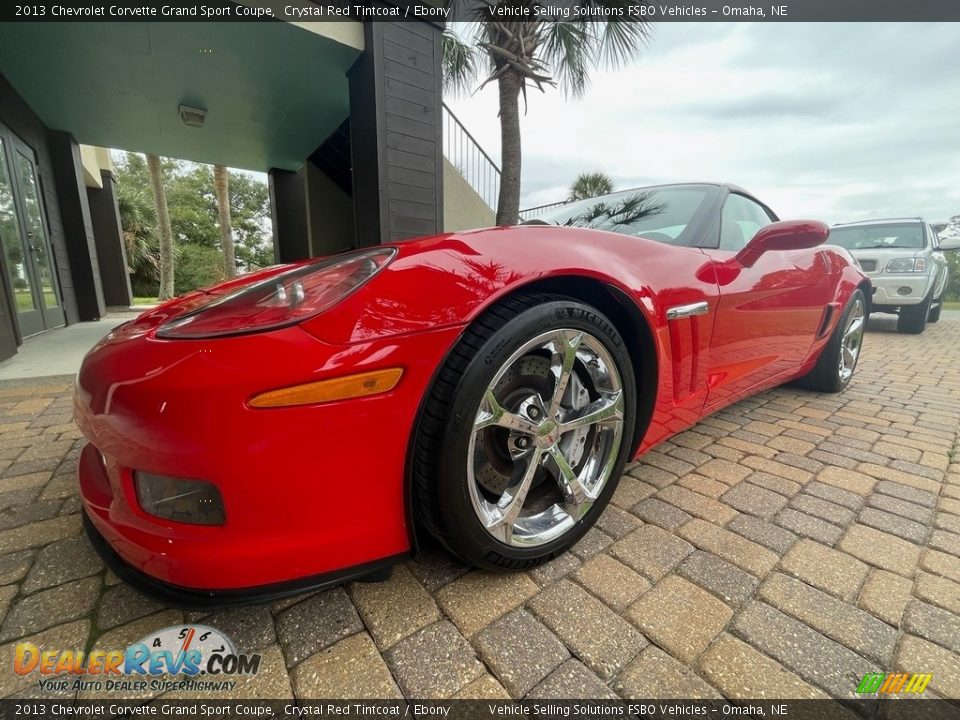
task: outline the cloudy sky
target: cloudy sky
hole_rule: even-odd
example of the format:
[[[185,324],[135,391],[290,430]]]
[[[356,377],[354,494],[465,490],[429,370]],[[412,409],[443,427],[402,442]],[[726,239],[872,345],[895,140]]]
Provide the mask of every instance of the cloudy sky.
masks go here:
[[[530,105],[523,122],[523,207],[561,200],[578,172],[598,169],[611,175],[617,188],[672,181],[711,180],[734,182],[759,196],[783,218],[814,217],[833,223],[881,216],[922,215],[935,222],[960,212],[960,24],[790,24],[659,23],[643,56],[621,71],[598,70],[585,97],[571,101],[559,91],[529,93]],[[447,99],[456,114],[494,158],[500,158],[496,87],[492,84],[474,96]]]

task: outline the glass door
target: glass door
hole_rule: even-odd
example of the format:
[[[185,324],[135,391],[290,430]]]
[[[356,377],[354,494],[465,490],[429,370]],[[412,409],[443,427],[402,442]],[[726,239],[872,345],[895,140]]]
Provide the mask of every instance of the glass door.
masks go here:
[[[4,251],[8,266],[8,274],[17,306],[22,336],[28,336],[47,329],[64,325],[65,319],[48,232],[33,151],[16,137],[8,136],[10,144],[8,154],[10,158],[16,209],[20,221],[21,235],[19,244],[3,239]],[[11,260],[11,251],[22,260],[16,266]]]
[[[14,179],[8,163],[8,153],[9,147],[3,135],[0,135],[0,246],[2,246],[2,262],[13,303],[13,309],[16,313],[21,336],[25,337],[45,330],[40,308],[39,295],[35,291],[34,276],[29,259],[30,251],[22,224]]]

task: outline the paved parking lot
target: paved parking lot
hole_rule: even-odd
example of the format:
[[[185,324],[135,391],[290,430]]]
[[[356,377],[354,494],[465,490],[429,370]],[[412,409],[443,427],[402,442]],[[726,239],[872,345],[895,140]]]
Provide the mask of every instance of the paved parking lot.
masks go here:
[[[960,319],[946,317],[921,336],[897,335],[891,317],[872,320],[858,374],[845,394],[831,397],[783,387],[737,404],[660,447],[629,468],[601,521],[572,552],[533,572],[497,576],[470,570],[436,549],[420,562],[398,567],[388,583],[354,585],[276,603],[216,613],[202,620],[232,636],[241,651],[262,653],[262,672],[238,684],[231,697],[639,697],[850,697],[864,672],[895,670],[934,673],[925,696],[960,697]],[[164,608],[120,583],[102,565],[81,534],[74,476],[81,441],[70,415],[69,383],[49,382],[0,388],[0,696],[41,696],[35,677],[12,673],[13,647],[23,638],[56,648],[121,648],[151,631],[203,616]]]

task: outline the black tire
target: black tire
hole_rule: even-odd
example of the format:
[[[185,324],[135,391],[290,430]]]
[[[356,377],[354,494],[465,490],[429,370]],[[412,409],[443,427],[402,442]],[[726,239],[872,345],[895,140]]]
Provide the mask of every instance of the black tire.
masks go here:
[[[520,570],[546,562],[573,546],[599,517],[616,488],[633,441],[636,418],[636,378],[625,343],[614,325],[597,310],[567,296],[532,295],[508,298],[488,311],[469,326],[437,375],[419,417],[412,462],[414,519],[451,552],[476,566],[495,571]],[[621,379],[624,400],[622,432],[613,470],[592,506],[563,535],[535,547],[512,546],[492,536],[482,524],[471,502],[467,466],[474,423],[488,387],[513,354],[540,334],[564,328],[584,331],[600,342],[613,361]]]
[[[836,393],[842,391],[849,383],[852,378],[852,372],[849,377],[843,378],[840,369],[841,355],[844,332],[847,328],[853,311],[858,300],[864,310],[863,321],[865,326],[867,321],[866,306],[866,300],[862,291],[858,289],[852,295],[846,306],[842,315],[813,369],[806,375],[800,378],[795,383],[802,387],[819,392]],[[853,372],[859,359],[859,350],[853,364]]]
[[[933,305],[929,311],[927,321],[929,324],[933,324],[939,321],[943,304],[943,299],[942,296],[940,300],[934,301]]]
[[[898,332],[909,334],[919,334],[923,332],[926,326],[931,306],[931,298],[929,295],[924,301],[916,305],[908,306],[901,306],[898,314],[897,327]]]

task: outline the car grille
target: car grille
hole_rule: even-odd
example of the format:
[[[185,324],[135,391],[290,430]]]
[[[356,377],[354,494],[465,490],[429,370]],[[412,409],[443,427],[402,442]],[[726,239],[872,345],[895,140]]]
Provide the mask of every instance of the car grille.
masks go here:
[[[859,264],[864,272],[872,272],[876,270],[877,264],[877,260],[859,260]]]

